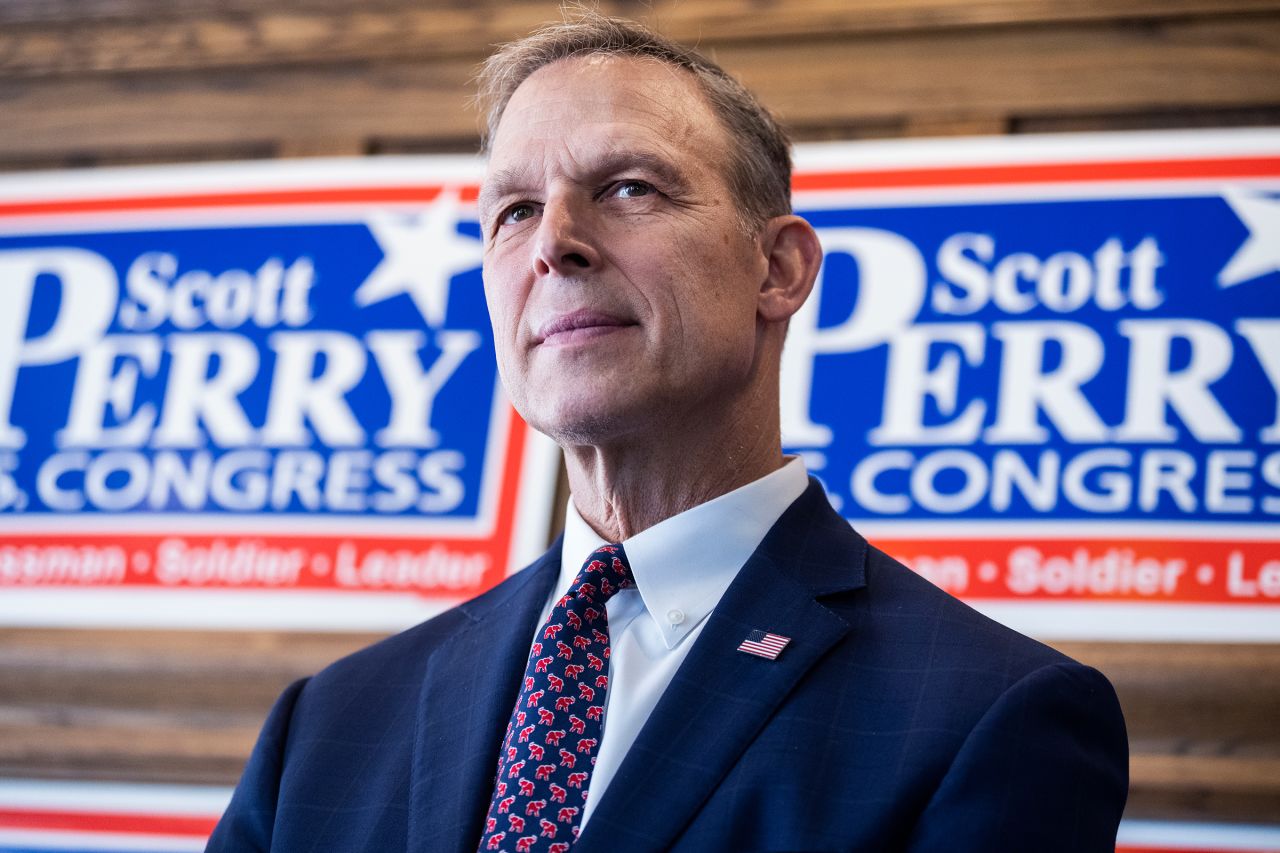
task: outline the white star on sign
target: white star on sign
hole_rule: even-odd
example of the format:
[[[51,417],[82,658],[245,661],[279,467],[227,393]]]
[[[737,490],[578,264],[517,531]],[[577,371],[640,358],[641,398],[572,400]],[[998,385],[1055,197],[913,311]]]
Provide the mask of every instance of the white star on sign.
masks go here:
[[[396,214],[385,211],[372,211],[365,222],[384,254],[384,258],[357,289],[353,297],[357,305],[367,306],[403,293],[410,296],[428,326],[438,328],[444,324],[451,278],[455,275],[480,267],[483,254],[482,245],[477,239],[457,232],[459,198],[457,190],[445,189],[424,213],[417,215]]]
[[[1280,199],[1259,195],[1252,195],[1240,190],[1224,190],[1224,198],[1251,234],[1218,274],[1218,285],[1223,288],[1230,287],[1280,269]]]

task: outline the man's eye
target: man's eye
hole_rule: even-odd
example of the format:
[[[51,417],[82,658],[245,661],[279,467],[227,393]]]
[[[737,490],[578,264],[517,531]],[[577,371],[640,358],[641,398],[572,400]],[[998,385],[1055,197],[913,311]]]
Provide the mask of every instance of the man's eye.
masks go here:
[[[507,209],[502,215],[498,224],[505,225],[515,224],[535,216],[537,211],[535,205],[528,203],[519,203]]]
[[[629,180],[627,181],[622,181],[615,185],[612,191],[613,196],[624,198],[632,198],[646,196],[655,192],[654,188],[649,184],[643,181],[635,180]]]

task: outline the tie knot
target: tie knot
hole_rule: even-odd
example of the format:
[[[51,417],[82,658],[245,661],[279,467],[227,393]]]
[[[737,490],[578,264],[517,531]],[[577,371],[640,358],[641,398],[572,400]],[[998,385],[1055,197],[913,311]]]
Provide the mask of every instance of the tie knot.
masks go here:
[[[628,560],[621,544],[609,544],[600,547],[587,558],[569,590],[566,596],[581,598],[602,605],[617,591],[634,585]]]

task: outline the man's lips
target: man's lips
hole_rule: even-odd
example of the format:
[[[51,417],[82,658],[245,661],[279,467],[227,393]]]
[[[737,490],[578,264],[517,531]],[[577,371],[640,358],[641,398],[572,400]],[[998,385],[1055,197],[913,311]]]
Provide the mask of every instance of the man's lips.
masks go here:
[[[632,322],[619,317],[601,312],[582,310],[558,316],[543,324],[537,331],[534,344],[565,344],[572,343],[612,332],[622,328],[636,325]]]

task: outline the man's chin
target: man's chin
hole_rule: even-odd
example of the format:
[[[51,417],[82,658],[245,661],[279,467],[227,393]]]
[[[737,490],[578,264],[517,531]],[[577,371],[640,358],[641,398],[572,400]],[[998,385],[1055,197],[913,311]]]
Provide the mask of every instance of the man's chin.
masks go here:
[[[548,436],[562,447],[579,446],[603,446],[620,441],[643,430],[645,417],[636,415],[634,401],[624,399],[621,394],[616,392],[593,395],[575,395],[575,399],[555,406],[541,405],[521,414],[530,426]]]

